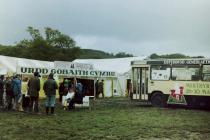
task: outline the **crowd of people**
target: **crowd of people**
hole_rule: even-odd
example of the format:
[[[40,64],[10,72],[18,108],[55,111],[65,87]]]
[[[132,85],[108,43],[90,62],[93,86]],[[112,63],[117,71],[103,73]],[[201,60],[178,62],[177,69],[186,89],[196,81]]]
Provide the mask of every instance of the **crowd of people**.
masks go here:
[[[62,83],[60,83],[59,90],[59,101],[63,103],[64,109],[68,109],[69,110],[74,109],[75,105],[75,103],[82,104],[83,102],[84,93],[84,89],[82,84],[79,79],[78,81],[75,77],[72,81],[69,79],[64,79]]]
[[[5,105],[5,103],[3,99],[4,91],[6,92],[6,108],[9,110],[13,108],[14,109],[20,111],[22,111],[21,102],[21,96],[22,98],[21,89],[21,83],[20,76],[18,75],[16,75],[12,77],[7,77],[5,81],[4,79],[5,79],[4,75],[1,75],[0,78],[0,108],[3,108]],[[13,105],[14,103],[14,107]]]
[[[17,74],[11,77],[7,77],[5,78],[2,74],[0,77],[0,108],[3,109],[9,110],[24,111],[29,113],[34,112],[40,114],[39,98],[40,88],[41,90],[40,81],[39,76],[40,78],[40,76],[38,72],[34,72],[34,76],[29,79],[27,85],[27,94],[25,95],[21,93],[22,85],[21,76]],[[58,86],[58,85],[55,80],[52,73],[50,73],[47,80],[44,82],[43,89],[46,96],[45,103],[45,108],[46,114],[55,114],[55,110],[56,92],[57,88],[59,91],[59,99],[61,103],[63,99],[63,97],[66,97],[66,104],[68,104],[67,110],[68,109],[69,110],[74,109],[74,104],[77,103],[82,103],[84,95],[83,88],[83,86],[81,82],[75,78],[71,81],[67,79],[63,79],[65,80]]]

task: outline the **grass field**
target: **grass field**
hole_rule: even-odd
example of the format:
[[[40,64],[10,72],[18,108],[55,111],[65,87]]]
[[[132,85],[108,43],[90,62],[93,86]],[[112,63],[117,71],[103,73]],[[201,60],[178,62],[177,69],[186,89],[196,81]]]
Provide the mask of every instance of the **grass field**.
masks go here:
[[[165,109],[150,107],[143,107],[131,104],[125,99],[115,100],[117,99],[103,99],[105,100],[100,100],[95,103],[95,109],[91,110],[82,108],[77,108],[73,111],[65,111],[61,109],[61,106],[57,105],[56,112],[57,116],[48,116],[44,115],[44,107],[42,110],[43,115],[36,115],[17,112],[0,112],[0,140],[25,140],[57,140],[72,139],[70,140],[106,139],[111,140],[124,139],[128,140],[133,139],[200,139],[205,140],[210,139],[210,112],[208,111],[196,110],[167,108]]]

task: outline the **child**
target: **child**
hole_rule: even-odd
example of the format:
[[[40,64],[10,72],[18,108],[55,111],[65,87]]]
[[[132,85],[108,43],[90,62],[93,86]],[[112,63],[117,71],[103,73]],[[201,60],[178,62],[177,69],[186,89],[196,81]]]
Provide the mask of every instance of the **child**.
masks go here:
[[[67,109],[67,105],[69,109],[72,108],[73,108],[73,101],[75,94],[74,90],[72,89],[74,88],[70,88],[69,92],[68,93],[64,98],[64,104],[63,102],[64,108],[65,111]]]

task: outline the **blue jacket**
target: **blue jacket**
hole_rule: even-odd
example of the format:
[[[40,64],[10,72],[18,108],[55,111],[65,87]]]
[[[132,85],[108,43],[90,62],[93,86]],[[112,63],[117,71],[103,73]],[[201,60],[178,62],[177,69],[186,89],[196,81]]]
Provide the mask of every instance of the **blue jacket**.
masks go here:
[[[16,95],[20,95],[21,93],[21,80],[18,79],[18,78],[14,78],[16,79],[13,79],[12,84],[13,94]]]
[[[76,91],[80,94],[82,94],[83,90],[83,85],[81,83],[77,83],[76,86]]]

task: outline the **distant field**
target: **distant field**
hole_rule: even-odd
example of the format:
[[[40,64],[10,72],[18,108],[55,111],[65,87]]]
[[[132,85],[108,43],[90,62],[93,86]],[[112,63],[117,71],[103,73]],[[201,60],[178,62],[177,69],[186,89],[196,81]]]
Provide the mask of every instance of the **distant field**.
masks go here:
[[[178,109],[164,109],[158,108],[137,106],[129,103],[127,99],[103,99],[105,100],[100,100],[95,103],[95,109],[91,111],[87,109],[77,108],[73,111],[70,112],[62,110],[60,105],[57,105],[56,112],[57,116],[36,115],[14,112],[0,112],[0,140],[24,140],[22,139],[31,140],[60,140],[69,139],[73,140],[104,139],[112,140],[123,139],[173,139],[200,139],[205,140],[210,139],[210,111]],[[44,113],[44,107],[41,111]]]

